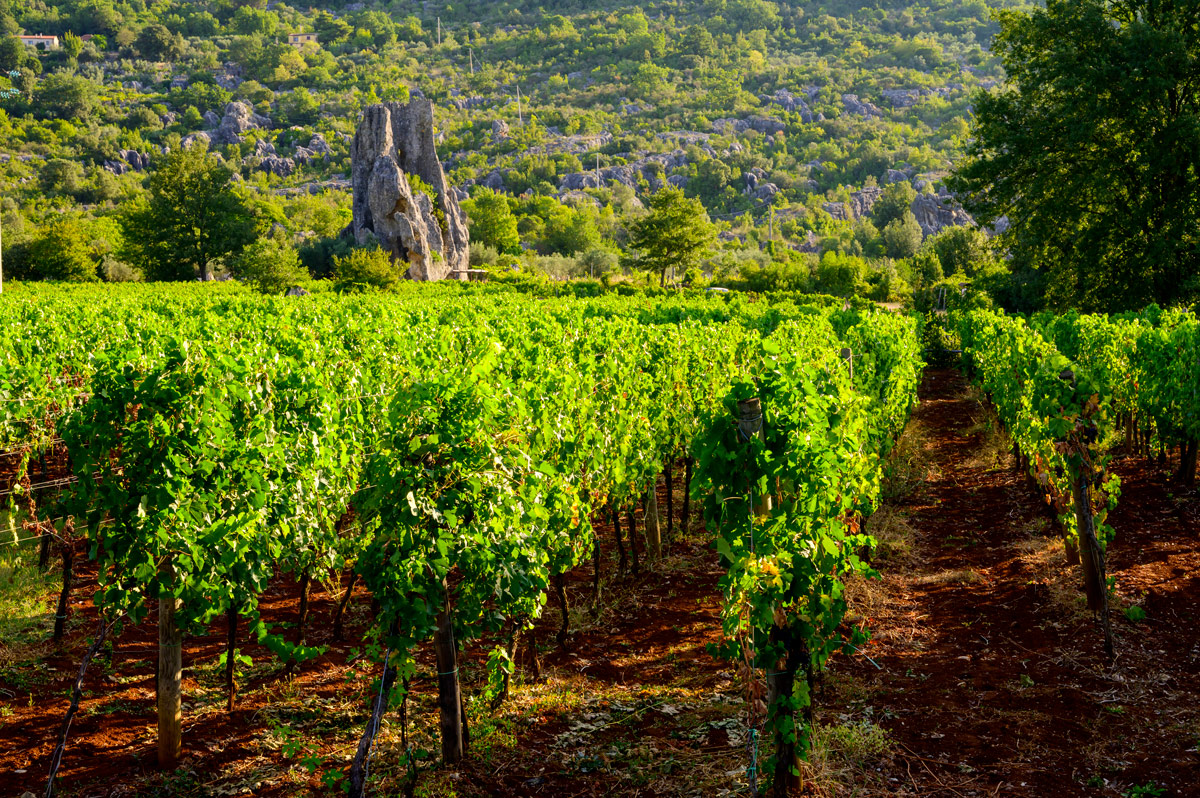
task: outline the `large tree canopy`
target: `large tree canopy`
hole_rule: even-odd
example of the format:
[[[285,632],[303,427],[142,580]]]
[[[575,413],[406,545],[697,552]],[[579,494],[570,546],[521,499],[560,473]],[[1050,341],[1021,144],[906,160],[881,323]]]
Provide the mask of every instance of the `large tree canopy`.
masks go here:
[[[979,95],[975,102],[974,141],[952,184],[968,208],[985,224],[1007,215],[1010,225],[1004,237],[1016,264],[1047,270],[1047,298],[1053,305],[1108,311],[1135,308],[1150,302],[1176,303],[1200,292],[1200,4],[1170,0],[1049,0],[1045,9],[1001,14],[1001,30],[993,44],[1008,73],[1008,89]]]
[[[125,238],[127,259],[141,268],[148,280],[175,280],[206,279],[229,257],[238,253],[255,238],[256,221],[246,199],[232,184],[233,173],[214,157],[194,146],[171,153],[166,162],[150,175],[148,196],[122,215],[121,222]]]
[[[630,246],[636,255],[626,263],[633,268],[659,274],[660,285],[665,284],[667,270],[673,268],[682,273],[695,266],[707,255],[716,238],[716,232],[700,200],[685,197],[682,191],[672,186],[666,186],[650,198],[650,212],[633,224],[631,229]]]

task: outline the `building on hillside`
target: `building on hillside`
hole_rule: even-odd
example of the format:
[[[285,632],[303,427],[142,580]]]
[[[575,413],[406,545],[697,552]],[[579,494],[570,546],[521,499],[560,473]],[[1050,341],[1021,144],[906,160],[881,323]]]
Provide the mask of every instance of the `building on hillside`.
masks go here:
[[[315,44],[319,44],[318,35],[315,33],[288,33],[288,41],[289,45],[298,48],[302,47],[309,43]]]
[[[41,35],[19,35],[18,37],[21,42],[27,46],[40,50],[55,50],[59,48],[59,37],[51,35],[49,36]]]

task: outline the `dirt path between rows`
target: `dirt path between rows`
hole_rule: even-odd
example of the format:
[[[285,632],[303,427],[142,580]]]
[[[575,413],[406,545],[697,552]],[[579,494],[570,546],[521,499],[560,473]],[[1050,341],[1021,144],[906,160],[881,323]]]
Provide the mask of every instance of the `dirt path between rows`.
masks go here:
[[[1099,630],[1083,607],[1076,571],[1069,569],[1044,507],[994,432],[994,419],[971,393],[959,372],[928,370],[921,388],[921,402],[905,435],[916,436],[915,456],[925,479],[906,502],[874,519],[877,527],[907,541],[882,564],[883,583],[855,589],[876,634],[861,656],[834,669],[853,678],[837,685],[852,718],[861,717],[885,727],[895,744],[891,761],[866,769],[861,783],[903,795],[1105,796],[1116,795],[1200,795],[1197,635],[1196,528],[1185,523],[1196,505],[1194,496],[1180,508],[1136,462],[1117,464],[1127,484],[1122,511],[1112,517],[1119,537],[1110,550],[1110,574],[1117,578],[1118,606],[1134,601],[1146,607],[1150,617],[1135,626],[1117,610],[1118,659],[1111,669],[1104,663]],[[1148,586],[1159,591],[1148,601],[1143,593]],[[1154,567],[1165,559],[1170,571]]]

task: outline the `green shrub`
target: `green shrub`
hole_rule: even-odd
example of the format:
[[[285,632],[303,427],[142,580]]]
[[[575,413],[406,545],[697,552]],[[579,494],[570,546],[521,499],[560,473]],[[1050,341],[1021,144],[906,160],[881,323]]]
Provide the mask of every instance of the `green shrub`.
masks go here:
[[[392,286],[403,278],[404,274],[399,264],[393,263],[387,253],[377,248],[355,248],[347,256],[334,256],[334,278],[337,290],[345,292],[356,292],[372,289],[385,289]]]
[[[287,244],[271,239],[262,239],[246,247],[230,264],[230,271],[236,277],[263,294],[277,295],[308,280],[308,275],[302,266],[296,250]]]

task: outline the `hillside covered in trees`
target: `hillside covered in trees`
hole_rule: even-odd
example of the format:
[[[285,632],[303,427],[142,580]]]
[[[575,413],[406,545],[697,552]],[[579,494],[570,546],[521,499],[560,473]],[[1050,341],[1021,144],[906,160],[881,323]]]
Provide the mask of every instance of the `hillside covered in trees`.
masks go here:
[[[198,143],[230,170],[261,237],[268,234],[319,278],[348,247],[338,236],[349,220],[349,140],[365,105],[422,93],[437,109],[439,153],[472,221],[473,265],[562,276],[599,275],[639,261],[629,250],[632,226],[657,190],[671,184],[702,204],[720,231],[716,246],[688,279],[751,288],[809,289],[898,300],[953,273],[994,283],[1008,276],[942,182],[965,145],[972,93],[996,86],[1004,74],[987,48],[997,29],[991,12],[1009,2],[770,2],[758,0],[647,3],[520,2],[326,3],[302,10],[281,2],[0,2],[0,68],[12,77],[0,113],[5,269],[12,278],[150,278],[128,239],[148,173],[184,146]],[[39,51],[21,43],[16,34],[56,36],[58,47]]]

